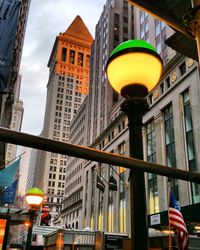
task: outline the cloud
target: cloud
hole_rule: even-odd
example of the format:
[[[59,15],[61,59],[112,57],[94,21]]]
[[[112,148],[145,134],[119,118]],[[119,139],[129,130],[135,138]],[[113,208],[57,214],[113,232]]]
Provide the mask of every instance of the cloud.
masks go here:
[[[47,65],[52,48],[56,37],[60,32],[64,32],[68,27],[77,15],[80,15],[94,38],[96,22],[98,22],[105,0],[48,0],[32,0],[30,8],[27,26],[20,71],[22,75],[21,93],[20,98],[24,104],[24,116],[22,126],[22,131],[32,134],[39,134],[42,129],[44,115],[46,94],[46,87],[48,80],[48,69]]]

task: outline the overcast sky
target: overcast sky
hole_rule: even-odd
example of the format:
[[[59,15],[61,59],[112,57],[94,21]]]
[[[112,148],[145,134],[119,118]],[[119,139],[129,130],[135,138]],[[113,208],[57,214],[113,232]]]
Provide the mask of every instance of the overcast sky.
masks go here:
[[[37,0],[32,0],[31,3],[25,38],[20,72],[22,76],[21,91],[20,99],[24,102],[24,114],[22,126],[22,132],[24,132],[36,135],[40,133],[42,129],[44,116],[46,97],[46,87],[48,79],[48,71],[47,64],[55,39],[59,32],[65,32],[68,27],[77,15],[80,15],[94,38],[95,26],[98,21],[106,0]]]

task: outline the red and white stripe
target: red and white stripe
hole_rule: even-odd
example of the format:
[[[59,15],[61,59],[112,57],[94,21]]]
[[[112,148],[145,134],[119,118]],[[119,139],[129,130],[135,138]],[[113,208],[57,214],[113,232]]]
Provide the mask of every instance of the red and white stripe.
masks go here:
[[[170,207],[169,208],[169,216],[170,226],[171,226],[177,230],[177,232],[179,239],[179,246],[181,249],[182,250],[187,250],[188,248],[188,239],[189,241],[188,233],[185,222],[184,221],[183,217],[180,211],[177,209]]]

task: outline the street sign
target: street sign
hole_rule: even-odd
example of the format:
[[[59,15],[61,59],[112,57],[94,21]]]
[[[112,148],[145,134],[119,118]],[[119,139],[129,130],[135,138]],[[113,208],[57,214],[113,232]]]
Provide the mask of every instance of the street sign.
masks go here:
[[[146,0],[128,0],[130,3],[150,14],[161,20],[166,23],[173,28],[181,32],[187,36],[194,38],[194,37],[187,26],[187,24],[184,19],[185,16],[192,7],[191,0],[150,0],[152,1]]]

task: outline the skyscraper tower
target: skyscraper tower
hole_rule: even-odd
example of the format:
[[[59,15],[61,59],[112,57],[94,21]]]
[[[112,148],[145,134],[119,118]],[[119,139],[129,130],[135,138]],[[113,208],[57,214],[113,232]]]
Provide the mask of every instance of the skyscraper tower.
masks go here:
[[[191,91],[197,87],[190,87],[187,81],[183,82],[183,76],[189,75],[191,71],[191,67],[195,65],[193,60],[184,58],[180,59],[176,53],[165,45],[164,40],[168,38],[174,31],[169,27],[157,19],[138,9],[134,8],[133,12],[128,15],[128,24],[132,15],[134,22],[134,38],[145,40],[153,45],[161,56],[166,67],[161,80],[154,90],[147,97],[151,109],[145,116],[145,126],[143,127],[144,145],[144,154],[145,160],[156,162],[169,166],[182,168],[188,165],[191,171],[197,171],[195,160],[198,162],[195,152],[192,122],[190,123],[191,139],[189,148],[190,154],[188,158],[188,163],[184,162],[186,149],[181,141],[183,137],[184,129],[185,125],[181,124],[182,120],[178,118],[184,115],[188,117],[192,106],[190,96]],[[125,24],[124,10],[126,5],[126,1],[120,3],[117,1],[107,1],[96,30],[93,61],[94,69],[90,71],[93,79],[89,96],[90,101],[95,100],[94,105],[89,105],[89,109],[92,116],[89,131],[93,131],[88,136],[90,145],[96,148],[109,152],[118,153],[122,155],[129,155],[128,151],[129,146],[128,139],[129,137],[126,118],[119,112],[120,102],[114,94],[112,99],[109,90],[104,79],[104,68],[100,63],[106,50],[101,49],[101,40],[104,35],[103,31],[106,26],[106,18],[111,17],[108,20],[108,34],[105,33],[105,39],[111,39],[108,44],[116,46],[116,40],[121,42],[121,38],[116,36],[117,30],[121,30],[121,26],[114,26],[113,29],[116,32],[112,38],[112,16],[104,13],[109,10],[108,6],[113,6],[109,9],[113,15],[114,12],[114,23],[120,23],[123,18],[122,26]],[[98,230],[102,230],[110,232],[130,233],[130,204],[128,170],[122,167],[109,166],[105,164],[88,161],[84,166],[83,183],[83,203],[82,207],[83,219],[83,225]],[[148,213],[153,214],[167,209],[167,187],[165,178],[151,174],[146,174],[147,205]],[[179,181],[173,179],[170,186],[183,205],[189,203],[189,199],[185,196],[188,192],[184,184],[179,185]],[[188,189],[192,189],[191,195],[194,202],[198,202],[200,197],[198,188],[193,183]],[[118,191],[110,189],[109,182],[111,176],[115,177],[117,184]],[[101,188],[98,187],[97,175],[101,175]],[[119,7],[115,9],[113,4],[123,4],[123,12]],[[178,91],[174,84],[179,84],[180,89]],[[99,34],[100,27],[102,27],[102,35]],[[190,117],[185,119],[192,121],[191,114]],[[103,47],[106,48],[106,42],[103,42]],[[194,86],[198,81],[198,76],[195,81]],[[107,52],[113,48],[110,46]],[[182,155],[180,158],[180,151],[182,151]],[[168,138],[170,130],[170,140]],[[197,102],[194,107],[197,108]],[[176,117],[173,122],[173,116]]]
[[[100,134],[108,125],[111,121],[113,119],[109,117],[111,111],[118,101],[120,97],[118,95],[110,86],[106,78],[105,72],[105,68],[107,60],[110,54],[115,47],[124,41],[131,39],[134,39],[134,22],[133,7],[125,0],[116,0],[114,1],[108,0],[104,6],[102,13],[98,22],[96,26],[95,39],[93,46],[93,62],[91,65],[91,79],[89,99],[89,115],[88,131],[90,131],[87,142],[89,146]]]
[[[165,65],[175,53],[164,44],[164,39],[168,37],[173,31],[168,26],[129,4],[126,0],[122,1],[116,0],[115,1],[107,0],[99,20],[96,26],[95,39],[92,47],[91,64],[90,90],[87,98],[86,111],[88,119],[87,128],[84,132],[87,138],[86,145],[102,150],[128,156],[129,154],[129,138],[127,126],[127,119],[120,111],[120,105],[123,100],[109,85],[105,74],[105,68],[107,60],[112,50],[120,43],[130,39],[141,39],[153,44],[157,48],[158,52],[163,58]],[[90,162],[84,163],[79,160],[79,164],[72,156],[67,163],[67,167],[74,167],[75,163],[82,166],[83,170],[82,180],[83,190],[80,200],[82,200],[82,227],[90,227],[97,230],[101,230],[124,233],[130,232],[130,201],[128,180],[129,170],[122,167],[109,166],[105,164]],[[70,188],[72,180],[76,180],[78,176],[71,168],[71,174],[66,183],[67,187],[66,192],[67,197],[64,201],[64,212],[66,213],[61,216],[63,221],[67,221],[72,227],[77,225],[79,219],[73,214],[77,214],[77,208],[70,203],[70,199],[77,194],[78,184]],[[116,179],[118,188],[118,192],[114,192],[109,189],[108,180],[113,175]],[[97,175],[100,174],[105,186],[105,192],[97,190]],[[76,127],[78,121],[73,120],[71,124],[72,132]]]
[[[59,34],[56,38],[50,57],[48,64],[49,70],[49,78],[47,86],[47,94],[45,114],[43,130],[41,134],[42,136],[56,140],[67,142],[69,137],[69,125],[76,112],[88,93],[89,80],[90,68],[89,70],[90,60],[90,48],[93,38],[79,15],[77,16],[65,32]],[[67,156],[46,152],[40,152],[39,162],[36,174],[37,186],[41,187],[47,196],[47,205],[52,208],[52,215],[55,216],[61,207],[61,201],[64,194],[64,189],[66,173],[66,162]]]
[[[120,98],[117,93],[114,92],[107,81],[105,73],[105,66],[108,58],[112,50],[120,43],[133,38],[134,30],[134,19],[132,13],[133,7],[125,0],[116,0],[114,1],[108,0],[104,6],[102,13],[96,26],[95,39],[94,43],[92,45],[90,71],[91,73],[90,77],[89,94],[80,108],[76,117],[70,122],[70,143],[97,147],[94,142],[107,127],[110,124],[114,116],[119,114],[119,109],[115,109],[117,113],[113,112],[113,117],[110,114]],[[94,206],[99,203],[97,193],[96,202],[94,205],[95,200],[93,196],[95,189],[93,178],[95,176],[94,171],[95,163],[91,162],[89,164],[81,159],[69,157],[67,161],[67,167],[65,189],[65,198],[63,202],[63,209],[60,217],[61,224],[66,224],[73,228],[78,228],[91,227],[97,229],[102,229],[103,224],[97,227],[98,226],[89,223],[91,217],[93,218]],[[91,172],[91,167],[93,170],[93,175]]]
[[[24,0],[20,1],[19,12],[17,19],[15,20],[16,26],[16,30],[12,36],[6,27],[9,27],[11,25],[10,20],[14,14],[9,10],[17,4],[17,1],[6,1],[2,0],[0,4],[0,9],[1,35],[3,35],[0,39],[0,46],[3,46],[3,40],[6,45],[8,40],[4,41],[5,37],[5,32],[9,37],[11,45],[13,39],[13,47],[9,56],[9,60],[11,60],[11,63],[9,72],[9,76],[7,84],[7,92],[1,93],[0,104],[0,126],[10,128],[19,131],[21,130],[21,126],[23,114],[23,102],[19,99],[21,84],[21,76],[19,73],[23,46],[28,16],[30,5],[31,0]],[[1,142],[0,147],[0,158],[1,166],[8,162],[12,160],[16,157],[17,146],[10,144],[6,144],[6,152],[5,149],[5,144]],[[6,49],[6,55],[8,55],[8,51]],[[12,13],[12,15],[8,14]]]

